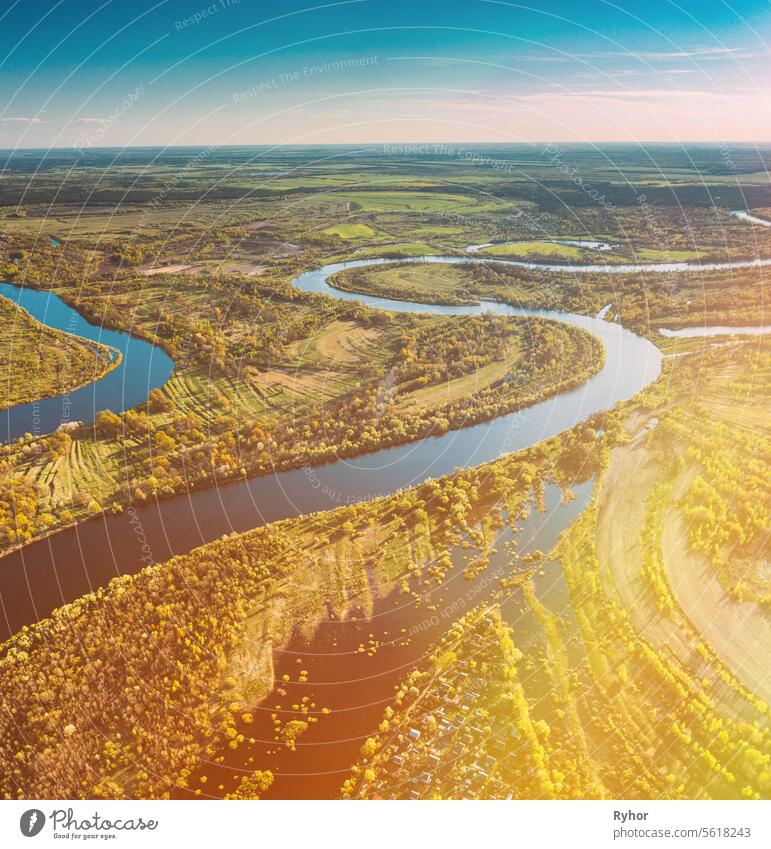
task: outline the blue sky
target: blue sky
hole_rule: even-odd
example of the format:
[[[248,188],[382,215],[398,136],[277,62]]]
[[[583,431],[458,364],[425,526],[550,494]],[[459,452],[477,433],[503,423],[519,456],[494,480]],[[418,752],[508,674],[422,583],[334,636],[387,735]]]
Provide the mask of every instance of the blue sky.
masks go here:
[[[292,0],[157,0],[124,2],[97,0],[2,0],[0,7],[0,147],[136,145],[467,141],[771,141],[771,4],[766,0],[735,0],[730,4],[713,0],[582,2],[549,0],[532,5],[478,0],[361,0],[313,5]]]

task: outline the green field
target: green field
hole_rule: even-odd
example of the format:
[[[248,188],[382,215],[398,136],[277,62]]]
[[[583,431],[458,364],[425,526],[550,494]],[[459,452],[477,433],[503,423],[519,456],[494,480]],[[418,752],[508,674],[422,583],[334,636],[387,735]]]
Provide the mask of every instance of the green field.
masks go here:
[[[385,244],[377,246],[371,246],[359,249],[355,253],[355,257],[403,257],[407,258],[442,253],[439,248],[425,242],[406,242],[402,243]]]
[[[636,259],[647,262],[677,262],[695,260],[705,255],[706,251],[677,249],[667,250],[666,249],[645,248],[633,248],[633,254]]]
[[[407,191],[367,191],[365,192],[342,192],[334,194],[336,198],[357,204],[363,211],[385,212],[396,211],[413,211],[426,212],[445,211],[456,207],[461,208],[475,205],[473,196],[451,193],[428,193],[424,194]]]
[[[577,260],[594,255],[596,260],[596,253],[577,246],[558,244],[550,242],[533,241],[508,244],[499,244],[484,248],[480,252],[484,254],[503,257],[523,257],[534,256],[540,259],[550,258],[570,260]]]
[[[436,264],[431,263],[407,265],[342,272],[334,277],[331,283],[343,289],[405,300],[423,301],[429,303],[475,303],[479,300],[463,293],[475,282],[473,272],[469,269],[459,266]]]
[[[322,230],[324,233],[339,236],[345,239],[350,239],[371,237],[375,235],[375,231],[369,226],[364,224],[348,223],[342,223]]]

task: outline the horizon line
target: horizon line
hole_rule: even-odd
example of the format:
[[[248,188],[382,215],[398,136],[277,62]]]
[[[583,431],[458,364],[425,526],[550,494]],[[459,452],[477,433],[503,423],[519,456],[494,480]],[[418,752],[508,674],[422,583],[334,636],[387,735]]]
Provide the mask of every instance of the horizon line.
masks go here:
[[[186,144],[152,144],[113,146],[96,146],[81,150],[74,146],[0,147],[0,153],[31,152],[65,152],[85,155],[90,152],[100,152],[134,150],[155,150],[160,149],[173,150],[196,149],[204,147],[221,150],[247,148],[321,148],[348,147],[352,148],[383,147],[440,148],[446,146],[463,146],[470,147],[493,146],[501,147],[530,146],[555,144],[577,147],[600,147],[608,145],[632,146],[649,145],[657,145],[673,147],[700,145],[721,147],[727,145],[750,147],[771,146],[771,138],[760,140],[703,140],[695,139],[676,141],[656,139],[635,141],[623,140],[584,141],[552,140],[545,139],[529,141],[505,142],[496,141],[472,142],[447,140],[443,141],[404,141],[392,142],[376,141],[355,143],[350,142],[298,143],[272,142],[260,142],[237,144],[216,144],[212,143]]]

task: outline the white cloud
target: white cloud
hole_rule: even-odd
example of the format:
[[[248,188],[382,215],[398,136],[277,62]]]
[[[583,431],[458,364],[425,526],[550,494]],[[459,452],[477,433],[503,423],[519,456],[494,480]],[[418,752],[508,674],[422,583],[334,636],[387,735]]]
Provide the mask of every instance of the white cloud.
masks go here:
[[[41,124],[48,123],[37,117],[33,117],[15,116],[13,117],[4,117],[0,118],[0,122],[7,123]]]
[[[695,59],[706,60],[750,58],[754,55],[744,47],[703,47],[701,48],[665,51],[648,51],[642,50],[626,51],[622,50],[584,54],[587,58],[632,58],[644,61],[668,61],[680,59]]]
[[[683,58],[713,59],[730,58],[751,58],[753,54],[745,48],[710,47],[708,48],[698,48],[694,50],[664,51],[660,52],[652,51],[649,52],[643,51],[638,54],[641,58],[649,60],[663,60]]]
[[[529,55],[517,57],[518,60],[562,63],[573,62],[577,60],[627,59],[645,62],[672,61],[687,59],[708,61],[724,59],[746,59],[753,58],[755,54],[743,47],[699,47],[701,48],[666,50],[659,51],[631,49],[572,53],[566,50],[563,54]]]
[[[701,99],[719,96],[706,91],[692,90],[660,89],[592,89],[585,90],[554,92],[543,92],[516,96],[514,99],[527,102],[536,102],[560,100],[589,99],[658,99],[667,98],[672,99],[697,98]]]

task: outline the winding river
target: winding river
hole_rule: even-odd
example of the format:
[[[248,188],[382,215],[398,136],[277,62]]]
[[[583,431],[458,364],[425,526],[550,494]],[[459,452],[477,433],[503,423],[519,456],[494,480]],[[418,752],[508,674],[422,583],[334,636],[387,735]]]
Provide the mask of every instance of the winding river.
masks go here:
[[[0,411],[0,442],[9,442],[27,433],[37,436],[49,434],[68,422],[91,423],[100,411],[106,409],[121,412],[143,403],[152,389],[163,385],[171,376],[175,364],[162,349],[124,332],[109,330],[91,323],[51,292],[18,287],[8,283],[0,283],[0,294],[18,305],[43,325],[107,346],[120,357],[119,363],[101,378],[81,388],[59,396],[46,398]]]
[[[489,301],[463,306],[437,306],[348,293],[330,287],[328,277],[343,269],[394,261],[389,259],[366,259],[328,265],[301,275],[294,281],[297,288],[392,311],[461,315],[486,314],[554,319],[587,330],[601,339],[606,351],[605,366],[582,386],[518,412],[460,430],[322,466],[255,477],[146,504],[117,515],[104,515],[0,558],[0,630],[5,637],[49,614],[54,608],[107,584],[112,578],[190,550],[227,533],[383,495],[529,447],[637,394],[660,374],[663,355],[653,343],[601,317],[517,308]],[[452,620],[473,604],[479,603],[497,586],[496,565],[502,569],[504,554],[494,554],[490,568],[471,584],[463,579],[459,549],[453,556],[456,565],[434,596],[437,613],[430,617],[395,593],[377,600],[370,619],[362,615],[342,623],[331,618],[317,628],[311,642],[299,632],[275,656],[276,673],[296,678],[297,662],[311,669],[312,684],[286,684],[289,702],[310,692],[333,712],[305,735],[294,755],[278,750],[271,765],[278,776],[269,796],[310,798],[334,795],[364,736],[371,734],[395,685]],[[52,432],[64,421],[92,421],[100,409],[124,410],[145,400],[150,390],[168,380],[174,365],[164,353],[143,340],[91,325],[54,295],[2,284],[0,294],[10,297],[44,324],[112,346],[123,354],[120,365],[99,381],[67,396],[13,408],[3,414],[6,436]],[[519,525],[520,551],[550,548],[560,534],[584,509],[591,495],[592,481],[576,486],[574,501],[564,504],[556,486],[546,487],[544,514],[534,513]],[[705,268],[697,264],[673,263],[638,266],[569,266],[464,257],[417,258],[406,262],[509,264],[572,272],[674,271]],[[543,599],[568,622],[572,613],[558,564],[550,564],[537,579]],[[228,755],[224,764],[206,764],[204,772],[230,789],[233,777],[249,767],[246,749]],[[518,639],[537,639],[539,627],[515,591],[507,603],[509,620],[516,623]],[[409,634],[409,648],[396,638],[384,638],[375,659],[357,651],[370,634]],[[268,707],[257,711],[253,728],[244,730],[270,745],[272,730]],[[706,268],[768,265],[770,260],[707,265]]]
[[[267,523],[388,494],[450,473],[460,467],[475,466],[542,441],[639,392],[660,374],[662,355],[653,344],[616,324],[578,314],[522,309],[487,301],[470,306],[435,306],[350,294],[329,287],[326,278],[343,268],[377,264],[381,260],[373,259],[331,265],[300,275],[294,283],[304,291],[321,292],[388,310],[463,315],[491,312],[503,316],[535,316],[562,321],[595,333],[606,347],[606,362],[601,371],[580,387],[516,413],[438,436],[317,467],[255,477],[146,504],[117,515],[104,515],[24,547],[0,559],[0,635],[7,636],[48,615],[55,608],[108,583],[111,578],[188,551],[232,531],[243,531]],[[124,410],[145,400],[150,390],[167,380],[173,365],[164,353],[143,340],[90,325],[53,294],[3,285],[0,294],[8,294],[42,323],[114,346],[124,354],[120,365],[95,383],[68,395],[14,408],[3,414],[7,432],[41,434],[55,430],[62,421],[92,421],[100,409]],[[466,258],[431,258],[430,262],[465,262]]]
[[[557,434],[638,393],[659,375],[663,355],[654,344],[615,323],[577,314],[519,308],[490,301],[464,306],[438,306],[350,293],[332,288],[326,280],[339,270],[395,262],[384,257],[334,263],[300,275],[293,283],[300,289],[391,311],[462,315],[492,313],[503,316],[538,317],[564,322],[596,334],[606,349],[606,362],[601,371],[580,387],[518,412],[438,436],[313,468],[255,477],[138,506],[132,514],[104,515],[13,552],[0,559],[0,638],[48,615],[55,608],[108,583],[110,579],[185,552],[233,531],[243,531],[274,521],[377,497],[525,448]],[[91,324],[54,294],[0,283],[0,295],[8,297],[45,325],[110,346],[123,355],[119,365],[94,383],[62,396],[15,407],[0,413],[0,436],[5,442],[27,432],[41,436],[70,421],[91,422],[102,408],[120,412],[144,402],[152,388],[163,385],[173,372],[173,361],[160,349],[132,335]],[[702,264],[685,262],[624,265],[547,264],[462,256],[432,256],[399,261],[417,263],[509,265],[572,273],[672,272],[771,265],[771,259]]]

